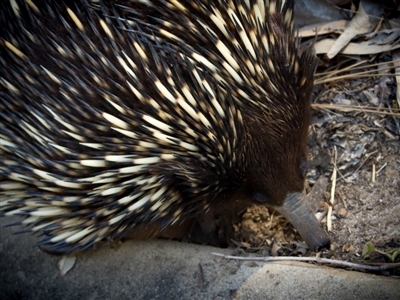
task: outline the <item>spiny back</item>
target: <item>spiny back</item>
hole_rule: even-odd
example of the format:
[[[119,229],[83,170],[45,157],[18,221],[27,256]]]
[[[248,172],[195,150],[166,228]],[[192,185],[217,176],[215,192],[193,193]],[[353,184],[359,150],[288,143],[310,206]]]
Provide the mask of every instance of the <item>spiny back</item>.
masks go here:
[[[273,204],[280,205],[286,190],[300,190],[304,179],[297,173],[304,155],[308,121],[308,99],[312,84],[312,68],[310,56],[299,57],[292,31],[292,3],[282,5],[281,1],[272,1],[263,8],[260,2],[224,1],[150,1],[128,2],[132,7],[100,2],[87,3],[78,1],[65,5],[51,1],[11,2],[2,6],[0,94],[1,151],[0,190],[1,209],[5,214],[27,216],[22,223],[47,235],[41,243],[51,251],[64,252],[87,248],[99,240],[118,238],[131,229],[159,222],[165,227],[207,210],[217,199],[224,199],[228,191],[257,188],[263,181]],[[276,185],[278,171],[284,179]]]

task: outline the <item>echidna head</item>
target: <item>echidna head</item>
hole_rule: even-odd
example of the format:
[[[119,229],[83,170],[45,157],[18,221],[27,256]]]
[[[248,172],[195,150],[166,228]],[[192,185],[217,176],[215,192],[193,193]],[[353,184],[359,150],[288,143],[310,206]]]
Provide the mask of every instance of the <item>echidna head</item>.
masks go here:
[[[247,138],[252,139],[246,152],[247,166],[246,171],[249,188],[255,201],[272,206],[281,206],[287,194],[291,192],[303,192],[307,158],[307,151],[306,143],[308,134],[308,113],[304,112],[304,115],[297,115],[295,121],[300,121],[299,127],[295,128],[288,126],[288,123],[274,122],[266,124],[258,124],[252,119],[248,123],[252,129],[247,132]],[[272,130],[271,125],[276,127]],[[277,134],[271,134],[272,131]]]
[[[269,81],[265,81],[263,87],[266,92],[256,106],[251,103],[242,109],[243,117],[243,122],[246,134],[244,138],[245,143],[243,159],[245,168],[244,183],[246,187],[247,195],[254,203],[266,205],[274,208],[284,215],[296,228],[310,247],[314,249],[320,249],[328,246],[330,242],[329,238],[321,227],[305,201],[303,193],[307,159],[307,147],[308,131],[310,120],[310,107],[309,100],[313,86],[314,63],[311,54],[306,52],[296,58],[297,69],[289,67],[288,60],[281,52],[275,52],[271,56],[277,64],[274,69],[276,73],[272,76],[273,86],[271,86]]]
[[[307,144],[309,113],[308,103],[304,103],[300,111],[294,113],[290,108],[285,112],[278,113],[274,111],[274,120],[265,115],[264,118],[255,118],[253,113],[243,117],[244,122],[249,128],[246,137],[248,144],[246,151],[246,165],[244,181],[247,197],[255,203],[269,206],[274,208],[287,218],[299,232],[310,248],[315,250],[327,247],[330,243],[329,238],[319,224],[313,213],[309,208],[303,193],[307,158]],[[298,95],[308,95],[302,93]]]

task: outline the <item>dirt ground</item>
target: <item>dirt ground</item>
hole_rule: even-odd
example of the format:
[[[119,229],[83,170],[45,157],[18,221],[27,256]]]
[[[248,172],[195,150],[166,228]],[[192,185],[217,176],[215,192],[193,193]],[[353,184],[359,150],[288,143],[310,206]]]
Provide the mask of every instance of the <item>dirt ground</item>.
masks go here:
[[[330,110],[315,110],[309,143],[310,156],[308,182],[311,205],[321,212],[317,213],[326,229],[327,220],[326,216],[331,198],[333,183],[335,187],[331,217],[332,225],[330,233],[332,244],[330,249],[320,253],[321,257],[338,259],[346,261],[366,262],[361,253],[366,243],[371,242],[377,250],[387,253],[400,248],[400,163],[399,120],[388,116],[371,115],[363,112],[345,112]],[[281,216],[262,207],[251,207],[243,216],[243,220],[235,227],[237,240],[233,243],[250,252],[254,251],[266,255],[311,255],[291,225],[286,223]],[[376,101],[375,105],[382,105],[395,97],[395,93],[391,86],[394,82],[390,79],[368,80],[356,79],[328,86],[317,86],[315,94],[324,96],[315,98],[314,103],[335,103],[363,106],[374,106],[364,95],[370,92]],[[383,255],[375,253],[370,257],[373,262],[391,262]],[[332,179],[335,160],[337,169],[336,179]],[[399,275],[399,270],[383,273],[389,275]],[[399,254],[395,262],[400,260]]]
[[[381,251],[389,251],[400,247],[400,150],[399,143],[394,143],[388,152],[388,155],[381,162],[387,165],[376,178],[375,183],[371,183],[372,172],[366,167],[361,170],[357,179],[347,183],[343,180],[338,181],[336,187],[337,198],[332,215],[332,230],[330,234],[332,241],[331,249],[322,253],[323,257],[339,259],[349,261],[362,261],[361,253],[365,244],[370,241]],[[281,217],[269,212],[267,208],[261,207],[251,207],[244,215],[242,222],[236,225],[238,235],[244,247],[255,248],[262,248],[264,254],[271,254],[275,242],[281,243],[279,254],[306,254],[303,249],[304,245],[298,242],[290,243],[294,240],[301,241],[301,239],[295,232],[291,225],[286,223]],[[327,206],[324,202],[321,206]],[[322,223],[326,225],[326,221]]]

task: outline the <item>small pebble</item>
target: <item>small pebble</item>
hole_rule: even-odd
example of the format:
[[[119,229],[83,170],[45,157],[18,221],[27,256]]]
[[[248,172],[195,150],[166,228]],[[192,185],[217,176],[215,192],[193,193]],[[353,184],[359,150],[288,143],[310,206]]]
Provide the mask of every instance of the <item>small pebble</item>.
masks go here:
[[[338,216],[341,218],[345,218],[347,216],[348,212],[345,208],[340,208],[338,212]]]

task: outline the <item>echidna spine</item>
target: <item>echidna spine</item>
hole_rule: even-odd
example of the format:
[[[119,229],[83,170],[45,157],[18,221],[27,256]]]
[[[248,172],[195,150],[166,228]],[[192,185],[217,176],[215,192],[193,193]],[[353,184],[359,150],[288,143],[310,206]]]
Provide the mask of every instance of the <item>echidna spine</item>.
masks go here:
[[[293,203],[303,188],[304,175],[301,169],[306,157],[306,143],[309,120],[309,103],[314,67],[312,57],[307,51],[300,56],[293,29],[292,1],[156,1],[72,1],[67,5],[47,0],[28,2],[12,0],[1,5],[0,53],[0,112],[1,136],[0,201],[2,214],[24,216],[22,223],[31,230],[45,235],[40,243],[50,251],[63,253],[85,249],[99,241],[119,238],[130,230],[138,230],[157,223],[161,229],[199,215],[225,202],[236,203],[260,202],[292,213],[285,203]],[[325,241],[310,240],[313,247]]]

